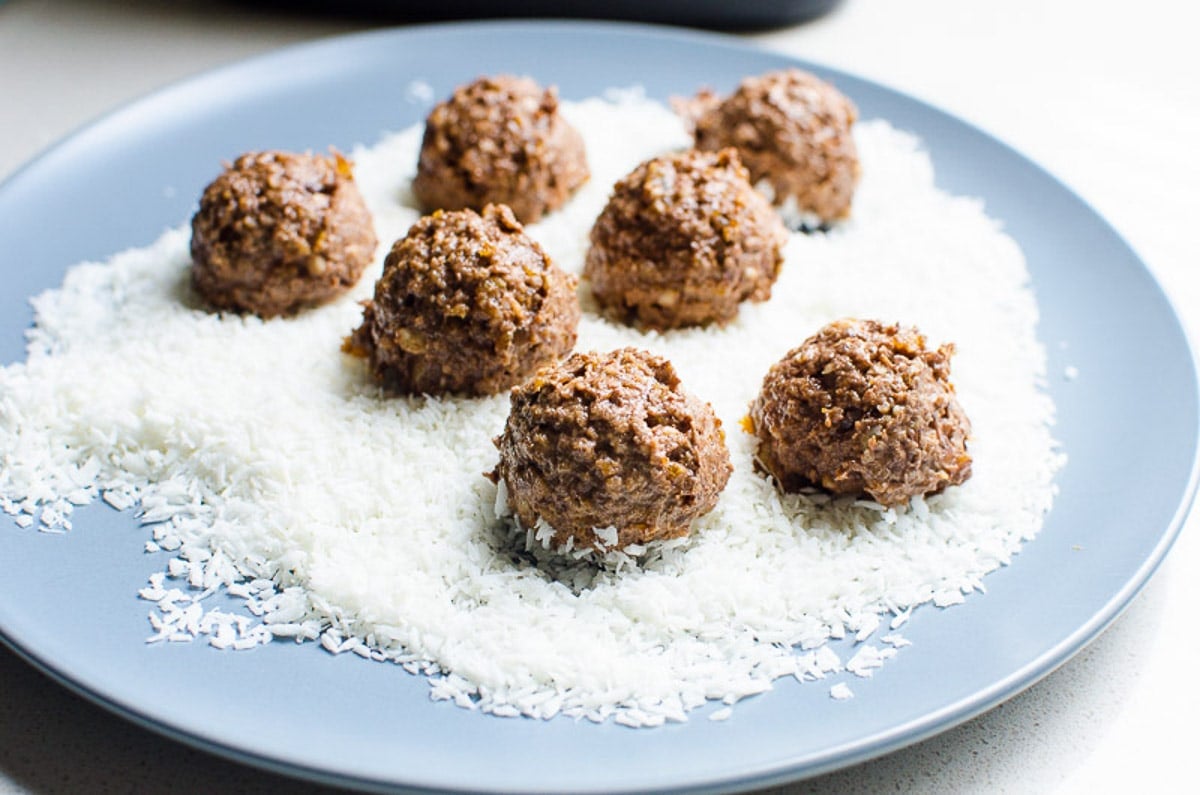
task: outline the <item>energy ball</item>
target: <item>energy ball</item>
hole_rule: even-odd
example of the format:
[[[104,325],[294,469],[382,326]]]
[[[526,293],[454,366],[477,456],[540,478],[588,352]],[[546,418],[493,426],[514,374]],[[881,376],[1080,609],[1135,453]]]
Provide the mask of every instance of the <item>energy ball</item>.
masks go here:
[[[815,217],[821,226],[848,216],[861,169],[851,129],[858,113],[853,103],[829,84],[802,70],[787,69],[745,79],[731,96],[719,101],[710,94],[703,94],[694,102],[694,136],[696,148],[710,151],[735,146],[750,173],[751,181],[771,198],[795,226]]]
[[[270,151],[244,154],[205,188],[191,226],[192,285],[202,298],[215,310],[255,313],[264,318],[292,314],[304,308],[328,302],[353,287],[373,258],[377,243],[371,216],[353,179],[351,164],[340,155],[324,156]]]
[[[577,353],[557,365],[544,369],[512,392],[510,413],[503,433],[496,441],[501,457],[492,479],[504,481],[508,503],[523,527],[534,528],[542,519],[555,531],[553,541],[557,548],[573,539],[572,548],[612,549],[686,535],[693,521],[713,508],[732,471],[720,421],[708,405],[683,390],[671,362],[639,349],[625,348],[606,353]]]
[[[766,301],[780,269],[787,231],[767,201],[753,189],[734,149],[712,153],[693,151],[659,157],[643,163],[616,184],[610,199],[591,230],[584,273],[601,308],[618,319],[652,329],[667,329],[727,322],[735,318],[742,300]]]
[[[915,328],[885,325],[873,320],[844,319],[829,324],[769,369],[749,416],[759,443],[757,461],[784,491],[796,491],[805,486],[818,486],[837,495],[867,495],[886,507],[904,505],[914,496],[933,493],[964,482],[971,475],[971,458],[965,448],[971,425],[957,400],[949,376],[952,344],[927,351],[924,338]]]
[[[450,99],[437,105],[428,116],[412,191],[426,210],[469,208],[479,210],[489,203],[506,203],[523,223],[535,223],[545,213],[559,208],[589,176],[582,136],[559,114],[556,88],[543,88],[531,79],[507,76],[484,77],[456,89]]]
[[[389,252],[372,300],[365,302],[362,323],[346,342],[345,351],[366,357],[376,378],[389,388],[404,394],[494,394],[510,387],[569,352],[575,343],[580,311],[575,293],[576,278],[559,269],[504,205],[488,205],[481,215],[472,210],[438,211],[417,221]]]

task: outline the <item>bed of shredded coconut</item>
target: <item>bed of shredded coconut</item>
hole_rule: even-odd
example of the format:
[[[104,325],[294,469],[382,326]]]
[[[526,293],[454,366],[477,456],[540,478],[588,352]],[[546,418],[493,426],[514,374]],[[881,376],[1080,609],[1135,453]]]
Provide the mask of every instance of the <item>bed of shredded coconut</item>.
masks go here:
[[[374,270],[345,299],[294,318],[268,321],[203,312],[188,286],[188,230],[182,225],[147,247],[71,268],[61,287],[37,296],[26,361],[0,369],[0,507],[22,526],[69,530],[71,509],[99,497],[115,508],[136,511],[151,533],[146,552],[163,555],[163,569],[137,588],[150,603],[151,641],[202,639],[220,649],[251,647],[280,637],[315,641],[327,651],[392,661],[429,678],[432,697],[498,716],[571,716],[643,727],[686,719],[688,711],[715,699],[728,703],[769,689],[779,676],[813,681],[836,671],[868,676],[908,642],[896,632],[916,605],[959,603],[1037,532],[1054,496],[1053,476],[1062,461],[1050,434],[1054,406],[1041,388],[1045,355],[1035,336],[1037,312],[1021,252],[974,199],[951,196],[934,187],[930,161],[914,137],[875,119],[855,126],[864,170],[851,219],[827,233],[792,235],[771,301],[744,306],[728,327],[645,334],[600,320],[583,286],[579,350],[638,345],[671,358],[688,390],[712,403],[725,425],[735,471],[715,510],[697,522],[690,538],[595,558],[547,551],[545,528],[520,531],[504,515],[505,495],[480,474],[493,467],[509,399],[388,398],[369,380],[364,363],[339,352],[340,340],[356,326],[386,249],[418,216],[408,191],[422,129],[410,128],[354,153],[358,180],[383,240]],[[973,426],[974,476],[964,485],[898,510],[818,493],[781,496],[751,465],[754,441],[739,425],[769,366],[826,322],[846,315],[917,325],[933,344],[955,342],[952,376]],[[567,206],[529,229],[563,268],[581,271],[588,231],[615,181],[643,159],[688,144],[680,122],[661,105],[624,91],[562,108],[585,138],[593,178]],[[244,600],[245,611],[210,609],[205,599],[220,589]],[[849,636],[860,642],[845,662],[824,641]]]

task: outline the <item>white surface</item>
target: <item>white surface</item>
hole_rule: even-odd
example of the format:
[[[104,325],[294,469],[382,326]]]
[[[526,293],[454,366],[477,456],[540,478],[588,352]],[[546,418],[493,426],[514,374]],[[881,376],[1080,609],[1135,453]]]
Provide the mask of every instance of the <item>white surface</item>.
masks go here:
[[[924,99],[987,130],[1039,162],[1086,198],[1132,243],[1167,288],[1191,329],[1200,329],[1196,191],[1200,178],[1200,53],[1193,41],[1200,11],[1176,0],[1012,0],[979,4],[953,0],[846,0],[837,12],[809,25],[745,37],[765,46],[851,71]],[[1196,665],[1200,644],[1191,626],[1200,595],[1200,545],[1193,516],[1164,566],[1125,615],[1090,647],[1038,685],[992,712],[927,742],[846,771],[773,792],[1036,792],[1185,791],[1190,774],[1200,694]],[[13,0],[0,8],[0,178],[81,123],[174,79],[295,41],[362,28],[367,23],[258,11],[250,4]],[[121,721],[69,694],[0,649],[0,793],[98,791],[323,791],[196,753]]]

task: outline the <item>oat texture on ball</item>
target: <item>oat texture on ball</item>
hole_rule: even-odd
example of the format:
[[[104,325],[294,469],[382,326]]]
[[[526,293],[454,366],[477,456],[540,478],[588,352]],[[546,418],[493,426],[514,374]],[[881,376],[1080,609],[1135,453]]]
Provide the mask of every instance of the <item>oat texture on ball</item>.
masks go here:
[[[692,103],[682,103],[686,115],[692,117],[696,148],[707,150],[735,147],[749,171],[753,182],[779,206],[791,225],[824,225],[848,217],[861,168],[851,128],[858,114],[855,104],[830,84],[800,69],[786,69],[744,79],[733,93],[722,100],[710,92],[702,92]]]
[[[556,88],[544,88],[529,78],[503,75],[482,78],[456,89],[449,99],[437,105],[427,118],[416,174],[412,184],[413,193],[427,210],[470,208],[480,210],[489,203],[506,203],[523,223],[532,223],[561,206],[590,176],[582,136],[560,113]]]
[[[971,475],[971,459],[966,448],[971,426],[949,379],[952,344],[928,351],[924,338],[915,328],[887,325],[871,320],[844,319],[830,323],[773,366],[764,378],[761,391],[751,406],[750,420],[759,440],[757,460],[785,491],[796,491],[805,486],[817,486],[838,495],[867,495],[886,507],[904,504],[914,497],[934,493],[965,481]]]
[[[346,351],[366,357],[376,378],[393,390],[407,394],[494,394],[513,385],[572,350],[581,313],[575,296],[576,278],[560,270],[524,229],[506,205],[487,205],[481,215],[469,209],[450,212],[438,211],[417,221],[388,254],[372,300],[365,302],[362,323],[345,342]]]
[[[542,521],[554,530],[554,544],[571,548],[622,548],[685,535],[693,521],[713,508],[732,471],[721,423],[709,405],[684,390],[670,361],[633,347],[605,353],[576,353],[557,366],[543,370],[512,392],[510,413],[503,433],[496,441],[501,457],[493,477],[505,484],[508,505],[526,528],[534,528]]]
[[[742,300],[766,301],[782,264],[787,231],[766,200],[754,190],[734,148],[712,153],[693,150],[658,157],[643,163],[615,184],[609,201],[592,227],[584,274],[599,304],[614,318],[650,329],[667,329],[727,322],[735,318]]]
[[[192,284],[197,293],[213,309],[250,313],[266,318],[295,313],[304,308],[328,302],[350,289],[373,259],[377,243],[371,216],[355,183],[350,162],[337,153],[327,156],[270,151],[244,154],[206,187],[192,221]]]

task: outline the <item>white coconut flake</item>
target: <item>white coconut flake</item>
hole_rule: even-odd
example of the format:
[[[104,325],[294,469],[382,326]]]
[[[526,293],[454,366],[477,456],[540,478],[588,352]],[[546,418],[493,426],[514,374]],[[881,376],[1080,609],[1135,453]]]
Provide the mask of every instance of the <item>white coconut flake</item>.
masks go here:
[[[814,658],[817,670],[822,673],[835,672],[842,669],[842,664],[840,658],[832,649],[827,646],[822,646],[815,651]]]
[[[873,635],[880,625],[880,616],[876,613],[870,613],[854,616],[849,623],[851,629],[855,631],[855,641],[860,642],[864,641]]]
[[[836,700],[847,700],[853,698],[854,694],[849,686],[845,683],[837,683],[832,686],[829,692],[831,697]]]
[[[36,296],[25,361],[0,370],[0,507],[17,525],[66,530],[75,505],[98,498],[119,510],[137,510],[147,526],[147,551],[165,550],[163,571],[129,588],[154,604],[149,642],[204,640],[221,650],[247,649],[276,640],[397,663],[397,675],[427,676],[432,698],[495,716],[582,719],[645,727],[678,720],[707,703],[726,702],[708,717],[727,718],[735,701],[766,690],[782,675],[810,683],[844,667],[825,641],[850,635],[860,646],[844,668],[861,676],[874,671],[896,650],[866,643],[884,620],[895,631],[921,603],[952,604],[981,589],[984,574],[1006,564],[1041,527],[1062,459],[1050,435],[1054,407],[1044,391],[1045,354],[1035,335],[1037,310],[1021,251],[975,199],[951,196],[935,188],[930,160],[915,138],[875,119],[855,126],[864,171],[851,218],[822,233],[791,235],[770,301],[745,305],[727,327],[646,334],[602,320],[582,287],[578,350],[637,345],[672,359],[687,390],[711,402],[723,422],[735,471],[715,510],[696,522],[690,537],[623,550],[551,549],[553,529],[516,527],[505,494],[480,473],[493,469],[508,398],[388,398],[371,380],[364,363],[339,352],[342,339],[357,326],[388,246],[418,217],[409,189],[422,130],[412,127],[354,152],[357,181],[373,213],[381,245],[374,267],[347,296],[319,309],[272,321],[204,312],[189,289],[188,228],[171,229],[152,245],[70,268],[61,286]],[[974,476],[967,483],[898,510],[816,492],[782,495],[752,467],[755,442],[739,425],[768,367],[822,325],[844,315],[916,324],[933,344],[954,342],[953,381],[973,427]],[[614,182],[641,161],[689,144],[678,118],[634,89],[562,107],[584,136],[593,178],[565,206],[528,230],[561,266],[580,273],[591,227]],[[205,598],[220,591],[244,601],[236,615],[216,610]],[[428,94],[414,82],[409,100],[425,102]]]
[[[897,653],[895,648],[880,648],[870,645],[864,645],[856,652],[846,664],[845,668],[849,672],[864,678],[872,676],[875,670],[882,666],[884,662],[892,657]]]
[[[616,546],[618,541],[618,529],[612,525],[605,527],[593,529],[593,534],[602,548],[611,548]]]

